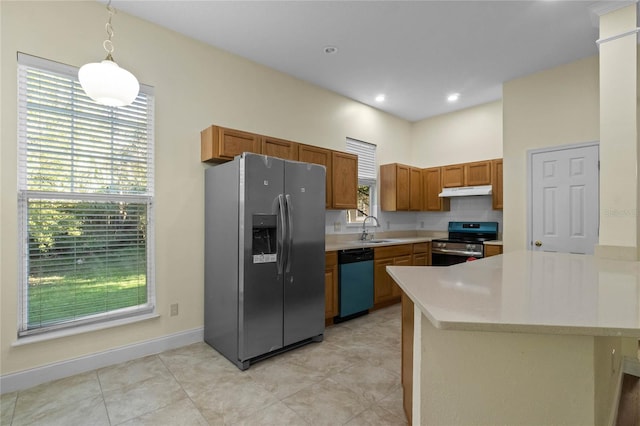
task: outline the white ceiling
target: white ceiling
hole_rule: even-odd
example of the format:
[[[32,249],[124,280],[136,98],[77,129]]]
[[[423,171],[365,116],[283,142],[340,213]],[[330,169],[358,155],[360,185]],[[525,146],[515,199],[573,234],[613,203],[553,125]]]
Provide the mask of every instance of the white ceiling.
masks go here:
[[[597,54],[596,40],[598,36],[597,19],[589,12],[594,1],[267,1],[185,1],[169,0],[155,1],[113,0],[112,4],[116,9],[144,19],[400,117],[412,121],[500,99],[502,82]],[[450,92],[459,92],[462,96],[456,104],[448,104],[445,98]],[[324,46],[335,46],[339,51],[332,55],[324,54]],[[387,95],[384,103],[377,103],[374,99],[379,92]],[[113,23],[117,34],[117,16]]]

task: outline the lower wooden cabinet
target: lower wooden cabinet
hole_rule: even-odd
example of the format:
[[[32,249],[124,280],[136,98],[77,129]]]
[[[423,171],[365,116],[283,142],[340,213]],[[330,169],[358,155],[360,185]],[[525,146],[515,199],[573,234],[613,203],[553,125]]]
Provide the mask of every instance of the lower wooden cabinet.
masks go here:
[[[386,266],[428,266],[431,262],[431,243],[425,241],[424,243],[406,244],[392,246],[376,247],[374,251],[374,310],[400,302],[402,294],[400,287],[396,284],[386,271]],[[336,250],[325,253],[325,323],[331,324],[334,317],[338,315],[339,311],[338,278],[338,263]]]
[[[413,244],[406,244],[404,245],[378,247],[374,249],[374,309],[381,308],[399,302],[401,294],[401,290],[386,271],[386,267],[394,265],[403,266],[410,266],[412,263],[412,258]]]
[[[503,253],[503,246],[501,245],[486,244],[484,247],[484,257],[488,257],[498,255]]]
[[[412,301],[407,295],[403,293],[402,298],[401,345],[401,382],[403,390],[403,407],[409,424],[412,424],[412,398],[413,376],[413,345],[414,323],[414,306]]]
[[[417,266],[431,266],[431,243],[426,242],[424,243],[417,243],[413,244],[413,248],[412,265]]]
[[[330,252],[326,252],[325,257],[325,323],[330,324],[333,322],[333,318],[338,315],[339,311],[338,278],[338,266],[337,251],[332,251]]]

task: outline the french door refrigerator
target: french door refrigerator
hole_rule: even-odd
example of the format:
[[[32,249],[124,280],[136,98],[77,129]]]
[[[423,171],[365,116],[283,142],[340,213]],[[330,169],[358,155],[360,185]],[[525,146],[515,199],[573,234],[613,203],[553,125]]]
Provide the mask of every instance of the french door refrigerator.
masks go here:
[[[204,333],[205,341],[243,371],[253,362],[311,341],[322,341],[324,332],[325,192],[325,166],[284,160],[246,152],[230,162],[208,168],[205,173],[205,310]]]

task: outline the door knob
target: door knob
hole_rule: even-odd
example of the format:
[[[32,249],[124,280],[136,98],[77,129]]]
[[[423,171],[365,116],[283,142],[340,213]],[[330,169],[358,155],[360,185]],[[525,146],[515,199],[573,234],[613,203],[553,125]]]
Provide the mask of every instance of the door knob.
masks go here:
[[[535,246],[538,247],[542,246],[542,242],[538,240],[536,241],[535,242]]]

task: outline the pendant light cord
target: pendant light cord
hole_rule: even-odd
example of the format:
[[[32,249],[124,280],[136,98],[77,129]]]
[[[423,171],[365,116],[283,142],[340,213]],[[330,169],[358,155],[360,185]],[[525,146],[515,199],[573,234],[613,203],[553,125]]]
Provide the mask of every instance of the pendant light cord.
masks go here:
[[[114,61],[112,54],[114,50],[113,42],[111,40],[114,35],[112,24],[112,18],[116,10],[111,6],[111,0],[107,3],[107,9],[109,13],[108,21],[105,25],[105,29],[107,34],[107,39],[103,42],[103,46],[107,54],[106,60]]]

